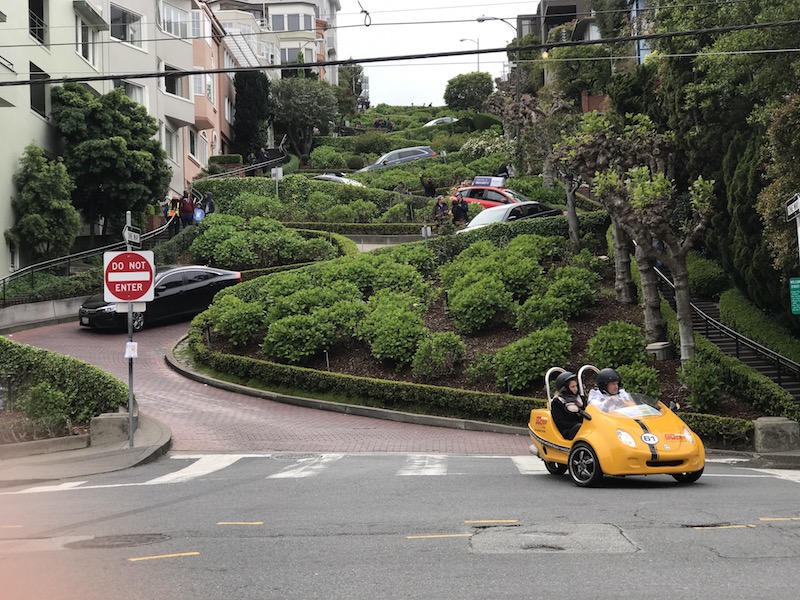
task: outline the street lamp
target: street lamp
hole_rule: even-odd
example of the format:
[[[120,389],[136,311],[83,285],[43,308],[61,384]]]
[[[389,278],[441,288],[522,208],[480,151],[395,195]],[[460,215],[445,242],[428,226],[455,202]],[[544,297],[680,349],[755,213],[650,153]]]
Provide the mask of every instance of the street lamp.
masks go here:
[[[480,54],[479,52],[480,48],[479,39],[464,38],[459,40],[461,41],[460,42],[470,41],[471,42],[476,43],[478,53],[477,54],[477,71],[480,72]]]

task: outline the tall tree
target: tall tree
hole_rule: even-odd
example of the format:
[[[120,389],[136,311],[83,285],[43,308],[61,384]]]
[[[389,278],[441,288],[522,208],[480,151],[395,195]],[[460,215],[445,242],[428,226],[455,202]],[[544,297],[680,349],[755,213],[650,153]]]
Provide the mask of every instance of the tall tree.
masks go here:
[[[450,109],[480,111],[484,103],[493,92],[493,82],[490,74],[485,72],[473,72],[465,74],[461,74],[449,80],[445,88],[444,97],[445,102]]]
[[[80,216],[71,203],[70,195],[75,186],[61,158],[54,161],[49,161],[40,147],[29,145],[20,160],[20,169],[12,178],[18,189],[18,194],[12,201],[12,206],[17,215],[18,219],[14,226],[5,231],[5,237],[11,246],[26,251],[34,262],[67,254],[72,247],[75,238],[80,228]]]
[[[348,90],[352,96],[356,98],[360,97],[363,91],[364,74],[362,65],[356,64],[351,64],[349,65],[343,65],[339,67],[338,82],[338,86]]]
[[[272,115],[271,104],[269,93],[269,82],[265,74],[260,71],[242,71],[235,74],[234,83],[236,94],[233,130],[234,139],[233,146],[234,151],[246,157],[251,153],[255,153],[262,147],[267,146],[268,136],[268,122]]]
[[[95,97],[82,85],[69,83],[52,90],[52,118],[57,130],[66,140],[64,162],[75,184],[73,203],[88,224],[92,224],[105,217],[106,231],[111,224],[118,232],[124,224],[126,211],[140,212],[154,199],[161,199],[166,192],[171,173],[166,163],[166,154],[156,136],[158,129],[155,119],[147,113],[145,107],[129,99],[120,87],[100,97]]]
[[[642,280],[648,341],[665,340],[663,320],[660,313],[660,300],[652,267],[654,261],[659,260],[670,269],[674,280],[681,345],[681,359],[687,361],[694,355],[694,346],[686,256],[705,231],[711,215],[712,182],[698,178],[690,187],[690,218],[679,222],[676,229],[677,194],[673,183],[668,176],[672,145],[669,137],[656,133],[650,120],[643,115],[637,115],[616,127],[603,117],[591,114],[584,116],[583,126],[578,133],[565,139],[555,150],[561,161],[569,163],[571,170],[583,173],[584,178],[592,181],[595,192],[615,223],[637,243],[636,260]]]
[[[275,113],[275,126],[287,134],[292,152],[299,156],[308,155],[312,149],[314,130],[328,131],[337,118],[337,98],[329,83],[303,78],[289,78],[275,83],[272,88]]]

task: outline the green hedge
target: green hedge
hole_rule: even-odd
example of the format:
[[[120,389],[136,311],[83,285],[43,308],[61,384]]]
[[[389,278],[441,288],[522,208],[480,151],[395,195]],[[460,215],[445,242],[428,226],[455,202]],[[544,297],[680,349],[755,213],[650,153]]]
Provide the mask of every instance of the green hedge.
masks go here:
[[[224,155],[216,155],[209,157],[208,162],[210,164],[243,164],[243,158],[241,154],[228,154]]]
[[[66,398],[67,418],[74,424],[88,423],[92,417],[105,412],[116,412],[119,406],[127,406],[128,387],[119,380],[97,367],[77,359],[30,346],[17,343],[4,337],[0,337],[0,375],[3,379],[10,377],[11,389],[10,393],[12,404],[15,398],[20,398],[36,385],[44,383],[64,394]]]
[[[420,384],[374,379],[291,366],[211,351],[204,345],[202,331],[193,326],[188,337],[197,362],[217,371],[231,375],[243,381],[259,381],[269,385],[337,395],[345,398],[347,403],[425,414],[486,421],[517,426],[526,426],[531,409],[546,407],[545,400],[504,394],[493,394]]]
[[[345,235],[416,235],[421,237],[421,223],[334,223],[326,222],[302,223],[284,222],[286,227]]]
[[[722,323],[751,339],[796,362],[800,363],[800,341],[792,332],[781,325],[754,305],[738,289],[729,289],[720,296],[719,304]]]

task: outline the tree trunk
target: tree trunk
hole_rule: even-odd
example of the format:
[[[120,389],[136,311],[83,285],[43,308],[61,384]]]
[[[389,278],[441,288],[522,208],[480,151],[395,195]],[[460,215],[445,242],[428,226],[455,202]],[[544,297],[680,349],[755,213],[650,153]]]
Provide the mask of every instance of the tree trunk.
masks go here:
[[[570,242],[574,253],[580,252],[581,248],[579,222],[576,210],[575,197],[575,193],[579,186],[568,181],[565,182],[566,192],[566,208],[568,225]]]
[[[685,256],[677,255],[668,265],[672,273],[675,290],[675,298],[680,337],[680,357],[683,364],[687,363],[695,354],[695,344],[691,313],[688,271],[686,267]]]
[[[627,304],[635,304],[637,300],[635,286],[631,274],[630,255],[629,251],[630,239],[626,232],[622,229],[615,219],[612,218],[612,234],[614,251],[615,271],[615,288],[617,301]]]
[[[636,246],[635,255],[641,282],[643,297],[643,307],[645,323],[646,337],[648,343],[663,341],[667,340],[666,326],[661,311],[661,299],[658,287],[658,277],[653,268],[653,261],[640,244]]]

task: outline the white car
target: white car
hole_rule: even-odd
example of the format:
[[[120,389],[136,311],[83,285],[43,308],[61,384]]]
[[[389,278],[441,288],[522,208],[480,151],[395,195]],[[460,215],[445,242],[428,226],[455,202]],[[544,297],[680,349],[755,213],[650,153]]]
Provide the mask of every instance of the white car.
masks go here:
[[[361,187],[366,187],[360,182],[346,177],[341,173],[325,173],[312,178],[318,180],[328,181]]]
[[[509,222],[536,217],[553,216],[562,215],[561,211],[538,202],[530,201],[497,206],[485,209],[480,212],[468,223],[466,227],[455,233],[461,233],[468,232],[495,223]]]
[[[423,125],[425,127],[429,127],[441,124],[447,124],[454,123],[458,121],[458,119],[453,117],[441,117],[432,120],[428,122]]]

